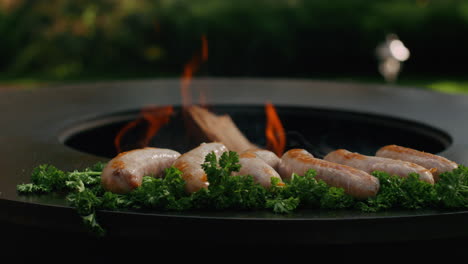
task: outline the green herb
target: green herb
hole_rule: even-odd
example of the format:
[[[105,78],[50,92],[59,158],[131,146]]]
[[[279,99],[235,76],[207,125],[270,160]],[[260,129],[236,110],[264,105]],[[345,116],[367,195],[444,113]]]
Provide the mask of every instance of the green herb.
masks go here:
[[[321,199],[320,202],[320,208],[329,209],[342,209],[351,207],[354,205],[355,199],[351,196],[348,194],[346,194],[343,188],[331,187],[330,187]]]
[[[125,196],[127,200],[126,203],[134,208],[164,209],[165,210],[182,210],[191,208],[191,203],[189,195],[185,191],[185,183],[181,176],[182,172],[175,168],[172,167],[165,170],[165,178],[156,178],[147,176],[143,177],[142,185]]]
[[[267,190],[259,184],[254,182],[253,177],[249,175],[240,175],[232,176],[231,172],[239,171],[240,167],[238,154],[232,151],[223,153],[218,161],[215,154],[211,153],[206,156],[205,162],[202,166],[206,173],[209,184],[209,188],[201,190],[192,194],[192,203],[194,208],[203,209],[259,209],[265,207],[266,197]]]
[[[285,181],[286,186],[282,188],[283,192],[282,196],[296,197],[301,200],[301,206],[311,208],[316,208],[320,206],[320,201],[329,188],[325,182],[321,180],[316,180],[316,172],[313,170],[308,170],[304,176],[300,176],[294,173],[289,181]]]
[[[374,197],[369,197],[366,201],[358,203],[358,207],[365,211],[378,211],[383,209],[398,208],[410,209],[431,208],[439,208],[436,189],[439,183],[433,185],[419,179],[419,175],[414,173],[410,174],[405,178],[383,172],[377,171],[372,173],[372,175],[378,178],[380,183],[380,188],[378,194]]]
[[[19,184],[17,187],[18,192],[26,194],[31,193],[67,192],[74,189],[82,191],[85,187],[85,185],[89,186],[98,184],[100,181],[100,177],[103,167],[103,163],[96,163],[93,167],[87,168],[82,171],[65,172],[52,165],[44,164],[33,169],[31,176],[31,183]]]
[[[98,196],[97,190],[102,189],[99,184],[100,182],[100,176],[105,164],[97,162],[94,166],[87,168],[82,171],[75,170],[71,172],[65,172],[56,168],[55,166],[46,164],[34,168],[31,177],[31,183],[21,184],[17,185],[17,191],[24,194],[45,193],[55,192],[65,194],[67,200],[71,206],[75,207],[78,213],[82,218],[85,225],[94,233],[100,235],[104,235],[104,229],[96,222],[95,211],[96,207],[100,205],[101,200]]]
[[[270,199],[267,208],[271,208],[278,213],[289,213],[295,210],[297,207],[308,208],[339,209],[350,207],[354,205],[354,198],[344,192],[344,189],[329,186],[322,180],[318,180],[316,177],[316,172],[313,170],[308,170],[303,177],[294,173],[290,180],[285,181],[285,186],[280,186],[273,184],[270,190]],[[274,204],[275,200],[279,205]]]
[[[103,236],[105,233],[105,231],[96,220],[96,209],[102,202],[101,198],[97,196],[95,192],[90,189],[83,189],[68,195],[67,199],[71,206],[75,207],[78,213],[82,218],[84,225],[93,233],[99,236]]]
[[[290,213],[296,209],[299,205],[300,203],[300,199],[296,197],[292,197],[284,198],[279,197],[270,199],[269,198],[266,202],[266,208],[270,208],[276,213],[281,213],[285,214],[286,213]]]
[[[437,196],[442,207],[451,208],[468,208],[468,167],[461,165],[458,168],[450,172],[446,172],[439,175],[440,179],[437,183],[435,188],[437,193]]]
[[[62,190],[66,185],[67,174],[64,172],[51,165],[44,164],[37,167],[33,169],[31,176],[31,183],[25,184],[21,184],[17,186],[17,191],[24,193],[49,193],[49,192]]]

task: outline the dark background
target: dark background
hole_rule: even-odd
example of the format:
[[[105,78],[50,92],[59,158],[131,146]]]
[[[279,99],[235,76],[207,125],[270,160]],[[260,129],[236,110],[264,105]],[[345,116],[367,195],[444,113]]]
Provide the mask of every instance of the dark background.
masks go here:
[[[404,63],[398,82],[448,90],[468,90],[465,80],[468,42],[468,2],[453,0],[395,0],[391,1],[343,0],[247,0],[225,1],[203,0],[120,0],[51,0],[47,1],[9,0],[0,0],[0,80],[4,83],[18,83],[107,79],[171,77],[180,76],[184,66],[201,47],[201,36],[205,35],[208,41],[209,59],[201,67],[195,76],[308,78],[323,79],[340,79],[379,82],[384,82],[377,69],[376,47],[390,33],[397,34],[411,52],[410,59]]]

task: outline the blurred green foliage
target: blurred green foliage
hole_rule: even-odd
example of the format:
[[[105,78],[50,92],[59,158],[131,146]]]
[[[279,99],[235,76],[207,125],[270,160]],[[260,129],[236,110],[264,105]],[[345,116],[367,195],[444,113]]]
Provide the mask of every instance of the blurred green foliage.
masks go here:
[[[43,76],[54,79],[75,78],[82,76],[177,76],[182,72],[184,64],[201,48],[201,35],[207,35],[210,57],[199,73],[215,76],[311,77],[320,76],[377,75],[377,62],[375,56],[375,47],[390,33],[396,33],[411,51],[411,56],[404,66],[404,74],[433,75],[463,75],[466,71],[465,63],[468,59],[468,1],[446,0],[333,0],[239,0],[233,1],[191,0],[0,0],[0,71],[2,76]]]

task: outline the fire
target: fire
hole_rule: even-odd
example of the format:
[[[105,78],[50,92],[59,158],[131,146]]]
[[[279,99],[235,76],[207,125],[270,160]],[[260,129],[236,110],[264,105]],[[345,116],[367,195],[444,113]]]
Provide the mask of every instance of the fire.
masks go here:
[[[182,106],[185,107],[192,105],[190,86],[191,81],[194,74],[199,68],[202,63],[208,60],[208,43],[206,35],[202,35],[201,40],[202,45],[200,54],[195,54],[189,62],[185,64],[181,80],[181,86]],[[206,99],[204,94],[199,94],[201,102],[204,104],[206,103]]]
[[[148,146],[151,140],[163,126],[169,122],[170,118],[174,111],[172,106],[156,107],[147,107],[143,108],[140,114],[140,117],[135,120],[128,123],[120,130],[114,139],[114,144],[117,151],[119,153],[123,152],[122,145],[123,137],[132,130],[139,130],[140,125],[145,125],[147,126],[136,145],[140,147],[144,147]],[[189,62],[185,65],[181,79],[181,86],[182,106],[185,107],[190,106],[192,103],[191,91],[189,90],[191,81],[194,74],[199,69],[200,65],[208,59],[208,42],[206,36],[202,34],[201,41],[201,51],[193,56]],[[206,95],[200,92],[199,99],[201,104],[206,104]]]
[[[284,128],[274,106],[270,103],[265,103],[265,111],[267,119],[266,124],[265,134],[267,142],[267,148],[272,151],[280,157],[281,157],[285,149],[286,145],[286,136]]]
[[[123,136],[136,127],[142,123],[146,123],[147,127],[138,143],[139,147],[144,147],[148,146],[151,140],[162,127],[169,122],[170,118],[174,111],[172,106],[164,106],[160,107],[154,106],[143,108],[140,114],[141,117],[133,121],[126,124],[118,133],[114,139],[114,144],[116,149],[119,154],[123,151],[121,145]]]
[[[204,62],[208,60],[208,41],[206,37],[206,35],[202,35],[201,39],[202,41],[202,61]]]

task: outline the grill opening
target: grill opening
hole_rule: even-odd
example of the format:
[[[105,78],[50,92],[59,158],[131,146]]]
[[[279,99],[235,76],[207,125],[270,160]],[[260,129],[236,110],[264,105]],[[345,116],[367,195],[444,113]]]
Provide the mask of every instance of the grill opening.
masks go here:
[[[388,116],[340,110],[304,107],[275,106],[284,127],[287,138],[286,150],[294,148],[304,148],[317,157],[321,158],[330,151],[341,148],[367,155],[374,155],[378,148],[390,144],[395,144],[436,154],[445,150],[451,145],[451,137],[445,132],[423,123]],[[103,157],[111,158],[117,155],[114,139],[120,130],[128,123],[138,118],[140,110],[129,111],[107,114],[91,119],[79,122],[66,130],[59,136],[59,140],[67,146],[79,151]],[[238,127],[251,142],[261,147],[266,147],[265,131],[266,121],[264,106],[260,105],[252,106],[240,106],[212,105],[209,110],[217,114],[229,114]],[[190,135],[186,129],[181,107],[174,107],[174,113],[167,125],[163,126],[151,140],[148,146],[172,149],[184,153],[198,145],[202,142]],[[138,139],[147,127],[143,123],[124,136],[121,143],[123,151],[138,148]]]

